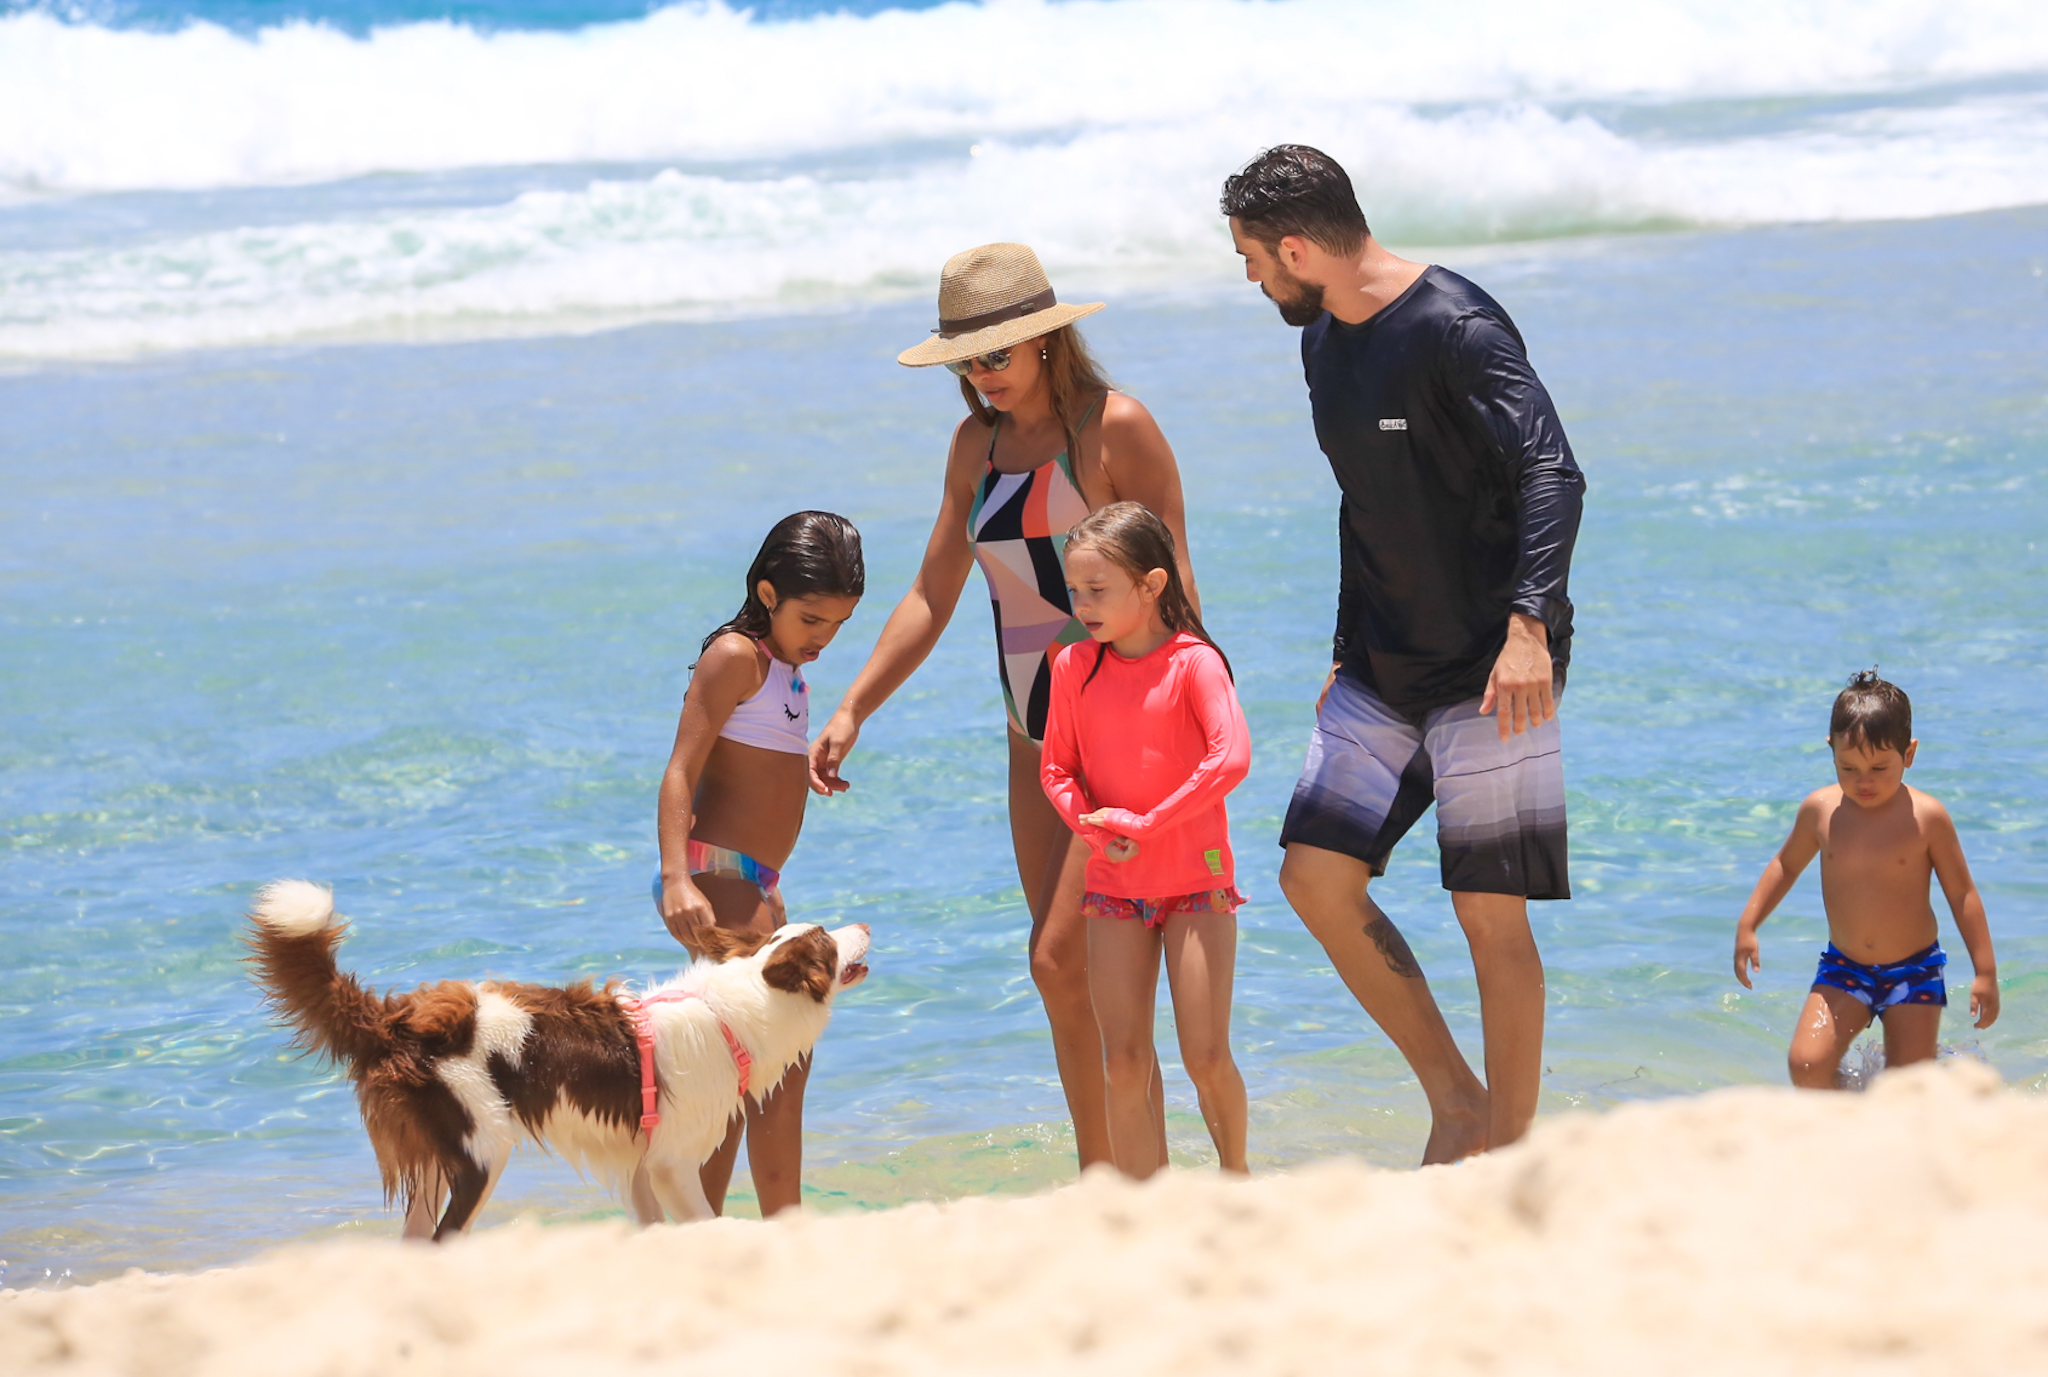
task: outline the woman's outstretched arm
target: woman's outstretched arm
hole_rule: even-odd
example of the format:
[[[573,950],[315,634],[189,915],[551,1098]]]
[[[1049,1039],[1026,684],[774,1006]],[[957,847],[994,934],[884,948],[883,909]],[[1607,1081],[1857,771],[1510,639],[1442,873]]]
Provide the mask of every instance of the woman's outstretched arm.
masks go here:
[[[874,648],[828,722],[812,742],[809,755],[811,788],[819,794],[833,794],[851,787],[838,770],[853,747],[865,720],[902,685],[929,654],[952,616],[974,559],[967,529],[975,488],[981,474],[987,429],[970,419],[961,423],[954,436],[940,508],[917,575],[888,618]]]

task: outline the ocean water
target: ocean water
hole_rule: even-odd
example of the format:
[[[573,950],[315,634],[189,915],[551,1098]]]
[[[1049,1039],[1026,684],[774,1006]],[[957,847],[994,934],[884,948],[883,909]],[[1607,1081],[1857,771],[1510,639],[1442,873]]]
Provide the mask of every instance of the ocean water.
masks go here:
[[[2021,1085],[2048,1084],[2048,730],[2038,709],[2047,628],[2048,28],[2034,5],[1380,7],[1290,4],[1038,3],[910,9],[128,5],[0,8],[0,1208],[6,1286],[219,1263],[299,1238],[391,1229],[346,1085],[286,1051],[238,967],[240,915],[257,884],[288,874],[328,881],[356,925],[344,959],[380,986],[453,976],[655,978],[679,959],[646,903],[655,792],[694,642],[730,609],[761,531],[798,505],[843,510],[867,533],[872,595],[811,676],[822,706],[843,690],[917,561],[957,400],[949,380],[892,363],[929,328],[931,282],[947,252],[995,236],[1038,243],[1066,295],[1110,300],[1088,331],[1121,382],[1153,408],[1180,455],[1207,612],[1233,659],[1255,738],[1255,771],[1231,803],[1247,890],[1236,1028],[1263,1169],[1342,1151],[1402,1166],[1426,1131],[1419,1091],[1278,898],[1273,840],[1306,737],[1334,604],[1334,490],[1310,432],[1293,336],[1241,281],[1212,209],[1217,180],[1263,142],[1320,139],[1356,170],[1379,233],[1487,285],[1521,323],[1592,483],[1574,583],[1582,628],[1565,712],[1576,898],[1535,914],[1552,981],[1544,1113],[1776,1080],[1823,929],[1812,875],[1767,929],[1758,991],[1729,974],[1732,920],[1804,792],[1826,781],[1825,711],[1842,677],[1875,662],[1914,694],[1922,752],[1912,778],[1955,812],[1998,939],[2007,1012],[1981,1035],[1952,1010],[1947,1038]],[[933,659],[863,735],[849,796],[816,804],[786,883],[795,915],[874,925],[874,977],[840,1006],[813,1077],[809,1184],[821,1209],[1042,1187],[1070,1170],[1060,1097],[1021,946],[1027,922],[1005,839],[1001,711],[978,580]],[[1424,824],[1376,892],[1409,934],[1459,1035],[1477,1052],[1477,1005]],[[601,1217],[612,1206],[556,1162],[521,1158],[485,1219]],[[1162,1021],[1178,1161],[1209,1160]],[[1302,73],[1303,33],[1353,63],[1354,83],[1319,95]]]
[[[422,0],[252,5],[231,0],[111,0],[106,8],[0,7],[0,363],[313,340],[469,337],[576,330],[652,317],[698,319],[927,297],[934,266],[962,245],[1006,237],[1030,242],[1069,280],[1123,288],[1224,282],[1232,271],[1213,206],[1221,175],[1283,136],[1349,153],[1376,226],[1390,242],[1452,246],[1630,230],[1934,216],[2048,201],[2048,26],[2037,0],[1815,0],[1795,6],[1731,6],[1720,0],[1469,0],[1425,7],[1385,0],[1004,0],[862,14],[823,4],[747,11],[690,3],[632,18],[609,0],[560,7],[425,8]]]

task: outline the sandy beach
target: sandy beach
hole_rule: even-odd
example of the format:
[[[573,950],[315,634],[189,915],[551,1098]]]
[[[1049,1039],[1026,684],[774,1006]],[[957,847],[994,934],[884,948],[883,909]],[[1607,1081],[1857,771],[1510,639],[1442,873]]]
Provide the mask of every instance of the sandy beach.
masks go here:
[[[288,1249],[246,1266],[187,1276],[140,1275],[70,1291],[0,1295],[0,1369],[15,1374],[468,1374],[573,1370],[867,1373],[983,1372],[1160,1373],[2021,1372],[2048,1364],[2048,1331],[2039,1302],[2048,1272],[2038,1241],[2048,1227],[2048,1106],[1967,1063],[1885,1077],[1865,1096],[1745,1089],[1546,1120],[1526,1145],[1459,1167],[1400,1173],[1335,1161],[1243,1184],[1185,1171],[1136,1188],[1104,1175],[1027,1201],[976,1200],[765,1225],[732,1221],[634,1234],[622,1226],[504,1227],[442,1249],[366,1241]]]
[[[2048,652],[2048,4],[2025,0],[1834,0],[1743,8],[1695,0],[558,0],[0,0],[0,1027],[0,1373],[1026,1372],[2048,1373],[2041,1207],[2048,1199],[2048,716],[2037,708]],[[662,917],[659,799],[704,637],[737,609],[764,534],[799,508],[841,513],[863,532],[867,595],[804,677],[814,740],[849,695],[931,548],[977,526],[938,514],[967,400],[948,371],[896,362],[935,335],[943,264],[990,240],[1029,244],[1114,382],[1171,445],[1191,573],[1253,742],[1226,831],[1241,891],[1227,1040],[1248,1092],[1250,1182],[1219,1180],[1180,1019],[1156,1019],[1170,1176],[1071,1183],[1093,1105],[1061,1082],[1089,1062],[1079,998],[1047,1002],[1046,901],[1016,851],[1011,633],[1056,620],[999,608],[1005,573],[971,572],[928,656],[863,728],[840,794],[809,798],[778,887],[791,918],[871,927],[871,976],[839,1001],[805,1088],[803,1218],[751,1223],[792,1177],[738,1171],[724,1222],[640,1235],[561,1158],[517,1161],[466,1241],[402,1249],[348,1076],[293,1049],[249,980],[242,937],[257,887],[289,875],[331,884],[355,927],[343,961],[379,992],[440,980],[662,982],[688,959]],[[1298,333],[1251,280],[1218,195],[1259,148],[1300,139],[1348,166],[1376,243],[1474,282],[1510,317],[1588,484],[1568,581],[1576,634],[1560,746],[1570,900],[1532,906],[1545,1018],[1532,1141],[1458,1168],[1413,1170],[1433,1126],[1415,1068],[1279,882],[1282,831],[1310,750],[1344,596],[1339,491]],[[1913,698],[1914,787],[1952,816],[1995,941],[2003,1011],[1974,1028],[1967,999],[1983,951],[1931,893],[1948,959],[1947,1066],[1843,1097],[1794,1097],[1786,1057],[1832,925],[1812,867],[1771,918],[1754,984],[1734,979],[1731,940],[1757,876],[1831,772],[1829,706],[1849,675],[1875,666]],[[1480,1071],[1502,1004],[1443,885],[1460,867],[1424,816],[1370,890],[1425,975],[1450,1037]],[[1429,431],[1373,406],[1367,442],[1412,455]],[[1057,600],[1050,544],[1025,544],[1009,572]],[[1082,500],[1139,494],[1118,441]]]

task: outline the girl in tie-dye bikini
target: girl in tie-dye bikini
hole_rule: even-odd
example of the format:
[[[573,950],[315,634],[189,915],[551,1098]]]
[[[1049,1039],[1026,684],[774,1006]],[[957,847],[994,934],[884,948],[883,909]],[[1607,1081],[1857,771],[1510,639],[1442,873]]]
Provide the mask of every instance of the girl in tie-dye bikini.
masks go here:
[[[1757,931],[1817,853],[1822,857],[1823,898],[1830,935],[1792,1041],[1788,1066],[1795,1086],[1834,1088],[1841,1061],[1856,1037],[1873,1022],[1881,1019],[1888,1067],[1933,1058],[1947,992],[1929,883],[1938,879],[1973,965],[1970,1010],[1976,1028],[1989,1027],[2000,1011],[1995,959],[1983,903],[1968,870],[1954,823],[1940,803],[1902,781],[1917,751],[1908,696],[1870,671],[1856,675],[1834,704],[1829,737],[1838,783],[1809,795],[1799,809],[1791,835],[1759,881],[1738,924],[1734,958],[1736,976],[1746,988],[1761,964]]]
[[[845,517],[809,510],[784,518],[769,532],[747,573],[745,599],[738,614],[706,636],[688,686],[657,809],[661,867],[653,882],[654,904],[672,935],[695,955],[703,929],[718,927],[766,934],[785,923],[778,873],[796,844],[808,796],[808,691],[800,668],[817,657],[856,608],[865,584],[860,535]],[[748,1104],[744,1122],[751,1172],[764,1218],[799,1202],[802,1109],[809,1062],[794,1066],[766,1100]],[[739,1122],[701,1172],[706,1196],[720,1213],[740,1142]]]

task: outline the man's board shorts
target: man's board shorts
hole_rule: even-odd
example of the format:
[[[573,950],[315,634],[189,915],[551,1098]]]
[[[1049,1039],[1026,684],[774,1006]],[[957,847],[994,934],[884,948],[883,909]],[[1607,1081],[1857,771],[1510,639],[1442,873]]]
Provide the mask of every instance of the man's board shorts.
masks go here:
[[[1340,672],[1323,704],[1279,839],[1283,847],[1298,843],[1352,856],[1382,875],[1395,846],[1433,801],[1436,805],[1443,887],[1454,892],[1493,893],[1548,900],[1569,898],[1566,815],[1559,722],[1556,718],[1502,741],[1495,716],[1479,714],[1479,697],[1428,711],[1418,722],[1395,712],[1364,686]]]
[[[1812,989],[1832,987],[1850,995],[1871,1009],[1874,1016],[1899,1005],[1920,1004],[1947,1007],[1947,998],[1944,973],[1947,957],[1937,943],[1898,962],[1872,966],[1847,957],[1830,941],[1822,953]]]

